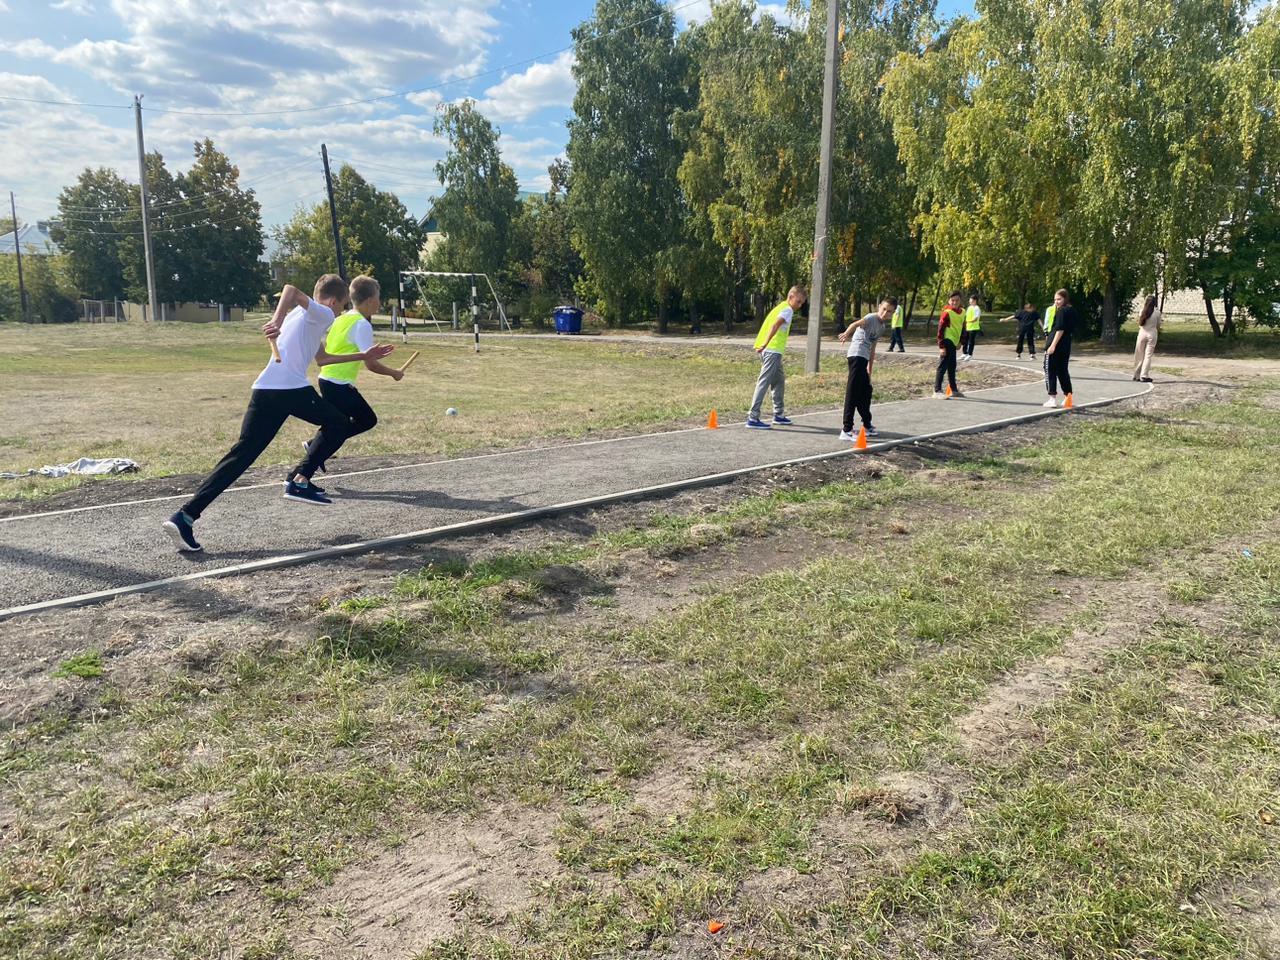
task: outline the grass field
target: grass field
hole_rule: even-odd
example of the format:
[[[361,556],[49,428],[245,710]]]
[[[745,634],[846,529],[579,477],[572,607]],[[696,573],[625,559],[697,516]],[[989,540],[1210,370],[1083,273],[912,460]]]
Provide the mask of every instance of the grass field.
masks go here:
[[[215,618],[189,639],[205,651],[141,677],[88,641],[79,655],[51,664],[77,706],[28,715],[0,740],[0,954],[13,957],[376,957],[470,958],[709,957],[1259,958],[1269,956],[1267,900],[1280,885],[1280,484],[1280,382],[1259,380],[1214,402],[1082,416],[928,469],[888,456],[860,480],[801,483],[574,535],[389,571],[359,587],[295,588],[287,612],[243,607],[232,621]],[[123,627],[170,617],[141,597]]]
[[[398,363],[416,349],[423,352],[401,383],[365,373],[360,385],[383,420],[374,432],[352,441],[344,456],[402,456],[453,455],[470,449],[518,444],[536,437],[579,437],[594,431],[647,428],[705,417],[715,407],[725,420],[742,419],[758,372],[758,360],[748,347],[690,350],[645,341],[634,344],[576,343],[510,338],[488,340],[478,356],[465,339],[416,341],[391,356]],[[126,456],[141,463],[143,478],[207,471],[236,439],[252,382],[268,356],[255,323],[231,326],[163,325],[82,325],[36,328],[0,325],[0,402],[13,414],[0,427],[0,470],[16,472],[86,456]],[[792,377],[787,389],[790,409],[843,403],[844,363],[832,356],[821,378]],[[920,369],[884,363],[877,372],[877,397],[881,402],[921,393],[928,378]],[[83,478],[0,480],[0,499],[41,496],[83,483]],[[262,458],[261,464],[291,464],[300,458],[299,445],[313,430],[292,422]],[[804,358],[794,350],[788,372],[799,375]],[[443,411],[453,406],[460,416],[446,419]],[[985,374],[970,371],[970,383]]]

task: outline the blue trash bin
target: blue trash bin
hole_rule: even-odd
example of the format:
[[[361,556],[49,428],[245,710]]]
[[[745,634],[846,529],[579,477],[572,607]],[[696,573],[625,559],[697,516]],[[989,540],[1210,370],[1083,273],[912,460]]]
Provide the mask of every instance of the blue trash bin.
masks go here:
[[[557,333],[580,334],[582,329],[583,310],[569,306],[560,306],[555,309],[553,314]]]

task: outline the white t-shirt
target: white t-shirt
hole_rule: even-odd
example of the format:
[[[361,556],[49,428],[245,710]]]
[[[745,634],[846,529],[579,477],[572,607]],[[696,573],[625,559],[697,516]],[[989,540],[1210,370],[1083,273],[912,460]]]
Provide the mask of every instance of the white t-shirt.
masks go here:
[[[363,318],[355,323],[348,332],[348,340],[357,347],[358,352],[366,352],[374,346],[374,333],[370,321]],[[320,379],[338,383],[349,384],[347,380],[337,380],[322,375]]]
[[[324,344],[328,330],[335,318],[333,311],[312,299],[306,308],[296,306],[285,318],[276,343],[282,360],[277,364],[272,357],[253,385],[253,389],[276,390],[296,389],[310,386],[308,370],[317,353]]]

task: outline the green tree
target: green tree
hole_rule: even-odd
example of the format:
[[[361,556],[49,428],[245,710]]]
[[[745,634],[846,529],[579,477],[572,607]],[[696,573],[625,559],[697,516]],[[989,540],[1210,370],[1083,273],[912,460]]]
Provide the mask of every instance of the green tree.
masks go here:
[[[486,273],[496,279],[507,261],[513,223],[519,214],[518,185],[513,171],[501,158],[499,147],[500,132],[468,101],[446,106],[434,123],[434,133],[447,138],[451,148],[435,168],[444,191],[435,202],[434,210],[442,233],[448,238],[447,251],[453,269]]]
[[[208,138],[195,142],[193,166],[179,178],[179,188],[189,204],[187,223],[162,240],[173,245],[183,266],[179,295],[180,300],[212,302],[241,306],[254,305],[266,294],[269,278],[267,267],[261,260],[264,249],[261,207],[253,191],[239,187],[239,169]]]
[[[60,191],[58,220],[50,227],[50,234],[67,260],[68,270],[75,285],[89,298],[107,300],[126,298],[126,282],[120,242],[123,236],[141,229],[132,199],[136,189],[123,180],[115,171],[107,168],[86,168],[72,185]]]
[[[396,296],[399,271],[416,268],[424,236],[421,227],[394,193],[379,190],[348,164],[343,164],[334,177],[334,195],[348,276],[366,273],[378,279],[386,297]],[[280,249],[279,256],[287,281],[308,290],[319,275],[336,271],[336,253],[334,249],[329,207],[327,201],[297,211],[289,222],[276,228],[274,235]]]
[[[79,314],[78,292],[71,278],[67,258],[63,256],[33,255],[23,257],[23,279],[27,294],[31,322],[60,323],[73,322]],[[15,321],[21,318],[16,256],[1,256],[0,261],[0,321]]]
[[[1280,70],[1280,7],[1273,5],[1260,11],[1254,24],[1222,67],[1223,79],[1228,91],[1224,125],[1235,133],[1235,151],[1217,158],[1230,192],[1220,218],[1187,248],[1186,279],[1201,290],[1211,326],[1216,336],[1229,336],[1236,332],[1236,306],[1243,307],[1254,324],[1280,325],[1280,156]],[[1222,301],[1224,311],[1221,326],[1214,312],[1214,300]]]
[[[1243,31],[1244,0],[1161,0],[1143,5],[1072,0],[982,0],[975,21],[961,21],[922,52],[901,55],[887,77],[884,105],[913,186],[924,247],[935,255],[946,278],[976,285],[1038,286],[1043,292],[1069,282],[1100,296],[1103,339],[1114,342],[1127,292],[1151,280],[1170,251],[1180,251],[1218,217],[1224,200],[1221,158],[1232,154],[1229,134],[1219,121],[1225,97],[1220,65]]]
[[[569,127],[568,155],[573,179],[568,202],[574,240],[586,266],[587,290],[608,322],[619,323],[642,316],[653,301],[658,256],[679,241],[682,219],[676,176],[682,152],[672,131],[674,113],[688,105],[685,69],[676,46],[674,17],[659,0],[598,0],[593,18],[574,29],[576,91]]]

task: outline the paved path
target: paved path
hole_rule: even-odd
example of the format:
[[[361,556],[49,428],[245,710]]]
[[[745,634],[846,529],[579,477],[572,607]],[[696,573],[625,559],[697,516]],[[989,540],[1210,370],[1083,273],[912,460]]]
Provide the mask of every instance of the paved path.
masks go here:
[[[322,482],[339,501],[329,508],[283,501],[278,483],[229,490],[206,512],[197,529],[206,553],[177,555],[159,524],[184,498],[139,501],[0,519],[0,617],[55,605],[72,605],[211,576],[283,566],[415,540],[426,540],[629,497],[709,483],[768,467],[852,454],[850,444],[837,441],[840,413],[833,410],[797,416],[795,426],[767,431],[747,430],[739,424],[713,431],[699,429],[513,451],[489,455],[328,476]],[[873,415],[882,435],[872,450],[925,438],[989,428],[1026,419],[1064,414],[1043,408],[1043,384],[1032,382],[974,392],[961,400],[918,399],[877,405]],[[1115,372],[1081,366],[1073,371],[1078,408],[1146,393],[1149,388]],[[1026,361],[1018,365],[1032,373],[1036,368]]]

